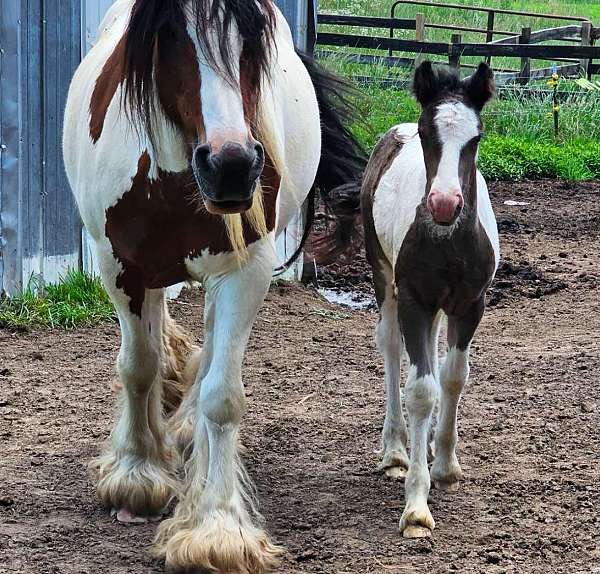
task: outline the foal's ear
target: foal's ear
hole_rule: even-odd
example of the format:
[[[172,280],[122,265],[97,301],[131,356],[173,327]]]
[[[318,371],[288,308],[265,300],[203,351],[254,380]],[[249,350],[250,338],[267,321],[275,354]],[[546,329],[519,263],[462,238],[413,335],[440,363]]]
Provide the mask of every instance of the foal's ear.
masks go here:
[[[473,75],[464,80],[463,84],[465,93],[476,108],[481,111],[484,106],[493,96],[495,92],[495,86],[493,73],[489,66],[482,61]]]
[[[413,81],[412,89],[415,96],[420,105],[424,107],[435,100],[439,92],[438,79],[430,61],[424,61],[416,68]]]

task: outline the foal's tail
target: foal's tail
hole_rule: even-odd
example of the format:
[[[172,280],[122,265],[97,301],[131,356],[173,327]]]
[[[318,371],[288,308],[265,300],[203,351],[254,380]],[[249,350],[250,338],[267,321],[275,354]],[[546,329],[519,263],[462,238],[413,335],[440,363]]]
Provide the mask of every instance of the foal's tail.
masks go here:
[[[336,220],[335,228],[332,234],[316,244],[320,257],[331,258],[343,251],[351,243],[356,219],[360,212],[360,179],[367,163],[367,154],[350,130],[350,124],[357,119],[358,113],[351,99],[359,93],[348,81],[330,72],[318,64],[308,55],[297,52],[308,72],[315,90],[320,112],[322,145],[320,161],[313,188],[309,194],[305,228],[300,245],[286,266],[298,257],[310,233],[314,219],[315,209],[315,196],[318,191],[320,198]]]

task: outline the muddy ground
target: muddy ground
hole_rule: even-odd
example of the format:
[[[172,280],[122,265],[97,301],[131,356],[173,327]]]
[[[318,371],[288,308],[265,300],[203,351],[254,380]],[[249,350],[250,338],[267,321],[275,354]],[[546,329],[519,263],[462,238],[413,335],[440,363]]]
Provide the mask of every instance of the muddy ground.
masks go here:
[[[382,363],[371,337],[377,316],[371,311],[353,311],[328,304],[312,288],[274,285],[258,319],[247,354],[244,378],[250,404],[243,431],[248,467],[257,484],[264,514],[274,538],[287,549],[281,574],[430,572],[435,573],[600,573],[600,191],[600,183],[577,184],[530,182],[522,184],[494,183],[492,192],[500,226],[504,261],[473,349],[471,381],[460,407],[460,457],[465,476],[460,493],[431,492],[430,505],[437,524],[433,540],[404,540],[396,530],[404,499],[402,483],[375,473],[383,410]],[[86,463],[97,454],[111,427],[115,398],[110,386],[119,339],[116,324],[67,332],[40,330],[24,333],[0,332],[0,573],[162,574],[163,566],[148,556],[154,525],[126,527],[114,522],[98,504],[86,473]],[[368,291],[368,270],[358,260],[342,269],[345,279],[327,269],[320,282]],[[172,306],[174,315],[200,338],[201,295],[189,292]],[[526,206],[505,206],[507,199],[530,203]]]

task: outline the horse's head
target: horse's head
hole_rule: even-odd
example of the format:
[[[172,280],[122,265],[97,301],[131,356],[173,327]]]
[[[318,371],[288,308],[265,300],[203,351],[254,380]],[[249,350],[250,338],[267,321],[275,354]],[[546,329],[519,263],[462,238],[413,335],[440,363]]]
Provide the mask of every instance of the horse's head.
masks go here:
[[[481,63],[473,75],[461,81],[457,73],[445,68],[433,69],[431,62],[425,61],[416,69],[414,78],[413,91],[422,108],[422,113],[418,122],[420,140],[423,150],[427,175],[427,206],[435,223],[447,226],[454,224],[463,210],[465,203],[473,205],[476,198],[476,163],[478,147],[482,132],[481,111],[494,93],[493,73],[485,63]]]
[[[275,16],[270,0],[142,0],[136,0],[127,35],[126,59],[128,96],[135,107],[150,115],[154,111],[152,89],[156,90],[162,107],[168,119],[184,134],[190,155],[190,164],[207,210],[216,214],[242,213],[253,206],[253,195],[265,163],[265,152],[262,144],[256,139],[257,110],[263,78],[269,72]],[[154,53],[154,64],[151,68],[147,62],[147,53]],[[151,121],[145,120],[147,131],[154,131]]]

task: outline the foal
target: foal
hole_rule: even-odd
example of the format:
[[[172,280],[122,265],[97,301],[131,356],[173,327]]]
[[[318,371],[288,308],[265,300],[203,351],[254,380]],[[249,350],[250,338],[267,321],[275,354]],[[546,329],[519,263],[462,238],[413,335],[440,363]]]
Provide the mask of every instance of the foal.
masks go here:
[[[475,166],[482,127],[480,112],[494,92],[493,74],[483,62],[471,78],[461,81],[455,71],[434,70],[430,62],[425,62],[416,69],[413,90],[423,110],[418,124],[404,124],[392,127],[376,146],[366,170],[361,191],[361,202],[368,259],[372,267],[380,318],[377,330],[377,341],[384,358],[387,401],[383,437],[383,459],[379,468],[394,476],[405,476],[406,503],[399,527],[406,538],[430,536],[435,523],[427,505],[431,477],[438,488],[455,490],[462,476],[455,450],[457,439],[457,406],[469,373],[468,357],[470,344],[484,311],[486,291],[492,280],[499,261],[499,246],[497,228],[485,181]],[[403,346],[410,362],[405,391],[410,430],[410,460],[407,454],[407,431],[402,408],[399,381]],[[445,315],[448,321],[448,353],[442,365],[438,370],[438,338],[441,319]],[[435,433],[435,459],[428,473],[428,437],[439,398],[439,420]]]

